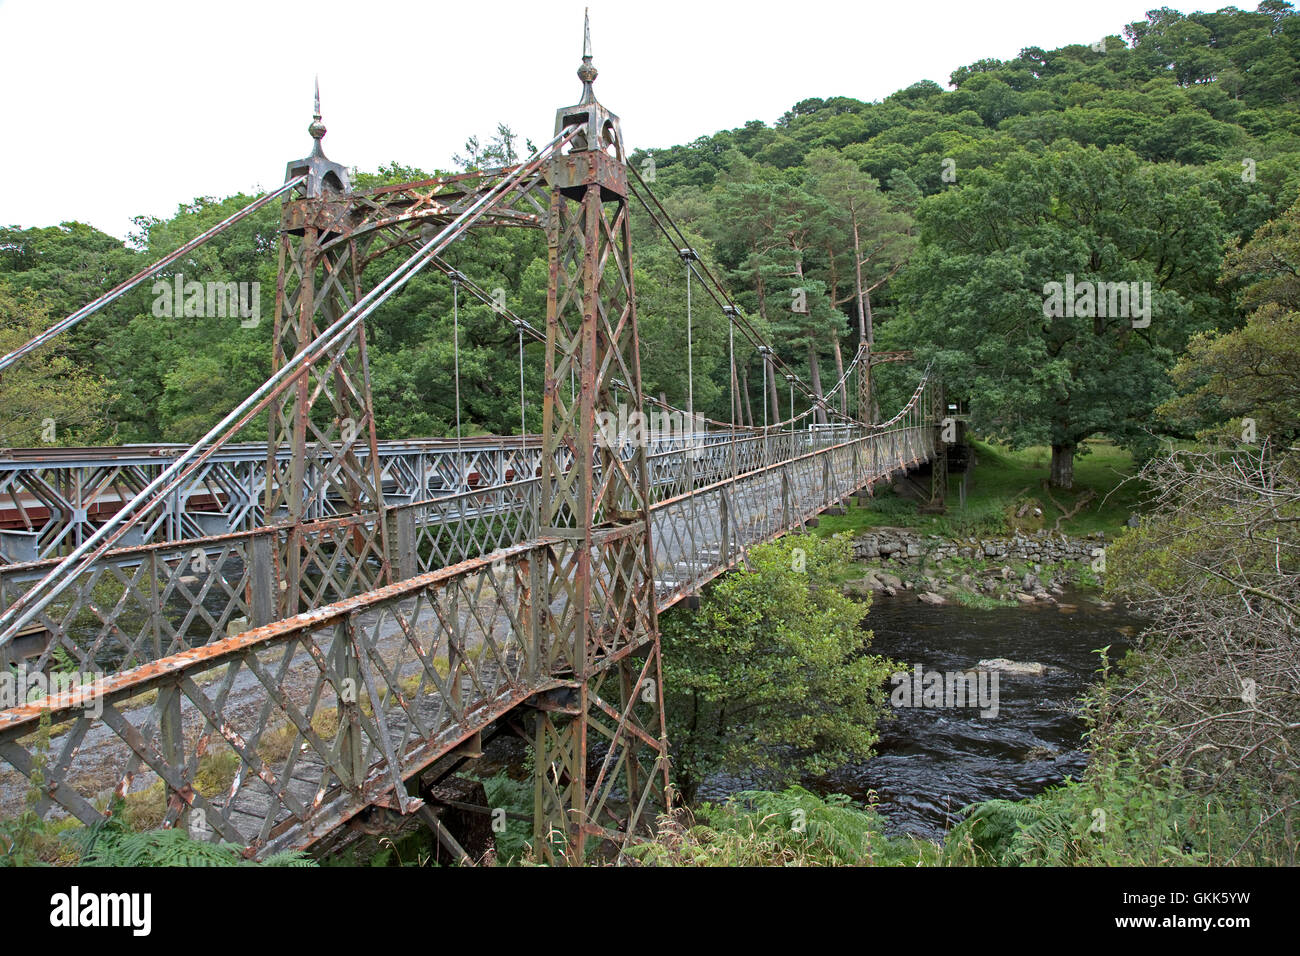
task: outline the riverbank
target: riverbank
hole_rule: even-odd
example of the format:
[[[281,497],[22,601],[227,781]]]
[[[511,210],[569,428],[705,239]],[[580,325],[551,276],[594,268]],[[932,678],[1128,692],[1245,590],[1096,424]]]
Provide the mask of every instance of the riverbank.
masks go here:
[[[1106,441],[1088,441],[1081,447],[1087,451],[1076,459],[1074,487],[1068,491],[1048,488],[1050,449],[1038,446],[1013,451],[1001,445],[978,441],[973,443],[974,463],[963,505],[956,487],[961,475],[951,475],[946,512],[938,515],[922,513],[906,488],[876,490],[875,496],[864,503],[850,500],[843,515],[822,515],[816,533],[826,535],[847,532],[855,536],[883,527],[906,527],[922,533],[958,538],[974,535],[1004,536],[1042,531],[1079,537],[1102,533],[1113,540],[1140,506],[1142,487],[1130,477],[1138,470],[1130,453]]]
[[[879,528],[852,540],[855,559],[851,576],[841,581],[844,592],[856,598],[879,593],[893,598],[911,592],[921,602],[934,605],[953,603],[977,607],[1058,604],[1064,609],[1077,608],[1077,601],[1065,601],[1066,588],[1075,587],[1088,599],[1104,607],[1111,606],[1096,593],[1104,573],[1106,537],[1101,531],[1083,538],[1043,532],[997,537],[970,536],[957,539],[919,533],[909,528]]]

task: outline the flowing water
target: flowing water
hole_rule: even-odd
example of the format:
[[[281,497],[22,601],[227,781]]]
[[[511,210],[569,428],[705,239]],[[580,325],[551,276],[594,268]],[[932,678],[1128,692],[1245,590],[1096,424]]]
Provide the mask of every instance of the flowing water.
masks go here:
[[[875,758],[846,766],[811,783],[821,793],[843,792],[864,803],[874,790],[889,830],[938,840],[957,820],[956,812],[970,803],[996,798],[1018,799],[1034,795],[1070,775],[1077,778],[1087,763],[1080,744],[1083,727],[1075,701],[1095,678],[1100,659],[1094,651],[1109,644],[1113,661],[1141,622],[1120,608],[1101,608],[1086,595],[1066,594],[1061,603],[1078,608],[1069,614],[1054,605],[979,610],[953,605],[929,607],[908,592],[896,598],[876,597],[865,625],[874,632],[872,650],[912,668],[919,663],[925,671],[956,672],[975,668],[981,659],[1001,658],[1048,665],[1042,676],[999,673],[997,716],[984,716],[976,707],[890,707],[895,718],[883,724]]]

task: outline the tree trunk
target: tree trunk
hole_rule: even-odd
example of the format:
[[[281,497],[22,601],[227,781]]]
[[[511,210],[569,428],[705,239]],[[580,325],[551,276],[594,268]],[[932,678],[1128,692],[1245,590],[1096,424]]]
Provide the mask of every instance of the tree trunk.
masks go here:
[[[765,362],[765,368],[766,386],[769,390],[771,403],[770,422],[776,422],[781,421],[781,413],[779,401],[779,392],[776,381],[776,370],[770,356],[764,356]]]
[[[1073,482],[1073,460],[1077,446],[1074,442],[1067,444],[1053,444],[1049,482],[1052,487],[1068,490],[1072,490]]]
[[[809,339],[809,361],[811,382],[816,399],[820,402],[823,397],[818,357],[815,340]],[[819,403],[814,410],[814,421],[819,424],[826,424],[827,418],[824,409]]]
[[[752,427],[754,423],[750,398],[750,386],[748,380],[748,370],[746,365],[740,365],[742,406],[741,411],[746,425]]]
[[[837,382],[843,379],[844,373],[844,364],[842,351],[838,336],[833,337],[834,352],[837,374]],[[840,393],[840,410],[842,415],[847,415],[847,407],[848,383],[845,383],[845,387]]]

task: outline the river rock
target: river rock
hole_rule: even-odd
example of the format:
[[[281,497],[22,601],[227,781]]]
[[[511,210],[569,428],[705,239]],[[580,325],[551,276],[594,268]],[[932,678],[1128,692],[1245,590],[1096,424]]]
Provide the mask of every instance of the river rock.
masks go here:
[[[886,589],[897,589],[902,588],[903,584],[902,580],[898,576],[882,571],[875,571],[874,575]]]
[[[931,592],[923,592],[918,595],[918,601],[931,605],[943,605],[948,602],[939,594]]]
[[[868,534],[855,540],[854,545],[855,558],[863,559],[874,559],[880,557],[880,542],[878,536],[872,534]]]
[[[1047,666],[1039,662],[1018,662],[1003,658],[985,659],[979,661],[977,666],[985,669],[1002,671],[1008,673],[1035,676],[1040,676],[1046,673]]]
[[[878,590],[882,589],[880,582],[873,577],[869,575],[861,579],[848,581],[842,586],[843,593],[850,597],[863,598]]]
[[[1034,603],[1035,599],[1032,595],[1021,592],[1017,592],[1014,597],[1023,604],[1030,604]]]

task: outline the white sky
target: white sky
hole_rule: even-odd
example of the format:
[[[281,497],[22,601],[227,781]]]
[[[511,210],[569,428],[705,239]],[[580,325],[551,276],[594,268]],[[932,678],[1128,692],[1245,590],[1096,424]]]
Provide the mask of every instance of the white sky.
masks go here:
[[[427,169],[447,167],[470,133],[486,139],[500,120],[539,143],[551,138],[555,110],[578,99],[583,0],[470,0],[457,4],[435,0],[150,2],[146,0],[0,0],[0,59],[6,83],[0,98],[0,223],[30,226],[77,219],[124,238],[135,214],[170,216],[182,201],[271,187],[282,181],[286,162],[308,154],[313,74],[320,73],[328,157],[366,171],[392,160]],[[1013,58],[1023,46],[1056,47],[1118,33],[1161,0],[1022,0],[887,2],[656,0],[590,0],[597,97],[621,116],[628,149],[672,145],[758,118],[770,123],[801,98],[846,95],[873,101],[926,77],[946,87],[951,70],[983,57]],[[1218,4],[1176,4],[1184,12]]]

